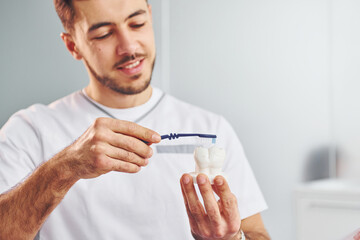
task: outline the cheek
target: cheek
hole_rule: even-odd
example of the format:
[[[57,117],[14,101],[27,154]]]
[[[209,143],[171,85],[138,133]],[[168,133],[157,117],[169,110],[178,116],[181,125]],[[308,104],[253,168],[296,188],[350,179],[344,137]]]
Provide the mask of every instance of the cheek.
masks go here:
[[[103,66],[105,65],[113,62],[113,50],[104,46],[97,46],[93,48],[92,52],[92,56],[93,60],[97,62],[98,64]]]
[[[112,42],[111,44],[107,42],[102,42],[100,43],[95,44],[91,47],[91,51],[92,51],[94,55],[96,55],[100,57],[106,57],[104,56],[110,57],[112,56],[114,52],[114,48]]]
[[[101,56],[106,52],[106,46],[102,45],[98,45],[94,47],[93,50],[93,54],[100,57]]]

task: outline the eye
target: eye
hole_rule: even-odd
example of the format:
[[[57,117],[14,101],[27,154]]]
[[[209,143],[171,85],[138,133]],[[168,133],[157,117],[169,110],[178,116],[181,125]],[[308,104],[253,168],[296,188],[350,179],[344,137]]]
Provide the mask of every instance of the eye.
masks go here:
[[[96,37],[93,39],[99,40],[104,39],[108,37],[113,33],[111,32],[109,32],[101,36],[97,37]]]
[[[140,28],[144,26],[146,24],[144,23],[140,24],[134,24],[130,26],[133,28]]]

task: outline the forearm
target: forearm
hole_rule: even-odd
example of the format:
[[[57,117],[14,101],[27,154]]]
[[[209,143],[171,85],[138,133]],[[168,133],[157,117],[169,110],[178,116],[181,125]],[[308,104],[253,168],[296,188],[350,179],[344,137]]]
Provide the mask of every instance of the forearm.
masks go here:
[[[242,234],[241,230],[230,240],[242,240]]]
[[[269,235],[266,231],[262,231],[260,232],[250,232],[244,233],[245,237],[246,240],[269,240],[271,239]]]
[[[72,175],[70,171],[63,164],[59,164],[62,157],[61,153],[52,159],[43,164],[39,167],[23,182],[10,191],[1,195],[0,196],[0,239],[33,239],[46,219],[60,202],[71,187],[78,179]]]
[[[258,214],[253,215],[242,220],[241,228],[244,233],[245,237],[246,240],[269,240],[271,239],[263,223],[262,218],[260,213],[256,213]]]
[[[230,239],[228,240],[242,240],[242,233],[240,229],[239,232],[234,236]],[[192,232],[191,232],[194,239],[197,240],[204,240],[207,238],[203,238],[199,236],[198,236]]]

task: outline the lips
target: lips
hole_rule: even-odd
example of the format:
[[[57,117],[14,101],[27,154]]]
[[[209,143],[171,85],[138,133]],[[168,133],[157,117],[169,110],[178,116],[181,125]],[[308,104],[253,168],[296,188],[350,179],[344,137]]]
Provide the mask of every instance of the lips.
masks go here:
[[[140,64],[140,60],[137,61],[124,67],[126,69],[130,69],[135,67],[139,65]]]
[[[117,69],[125,74],[130,76],[132,75],[139,74],[143,68],[144,59],[136,59],[121,66],[117,67]]]

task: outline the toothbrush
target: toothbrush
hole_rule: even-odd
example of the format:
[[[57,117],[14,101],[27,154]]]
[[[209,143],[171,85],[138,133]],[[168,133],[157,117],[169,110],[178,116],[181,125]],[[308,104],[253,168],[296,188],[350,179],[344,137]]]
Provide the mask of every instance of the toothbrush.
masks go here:
[[[169,133],[171,134],[163,135],[162,134],[161,139],[170,139],[168,140],[176,139],[182,137],[192,137],[196,136],[202,138],[217,138],[217,136],[212,134],[207,134],[191,133],[178,133],[180,134],[174,133]]]
[[[206,138],[210,138],[212,139],[212,143],[215,144],[216,142],[217,135],[212,134],[208,134],[192,133],[169,133],[171,134],[161,135],[161,140],[167,139],[171,140],[180,138],[185,137],[195,137]],[[141,141],[142,141],[147,144],[149,143],[141,139]]]
[[[161,139],[168,139],[170,140],[179,138],[184,137],[195,137],[206,138],[210,138],[212,139],[212,143],[215,143],[216,141],[217,136],[213,134],[209,134],[191,133],[169,133],[171,134],[163,135],[162,134]]]

